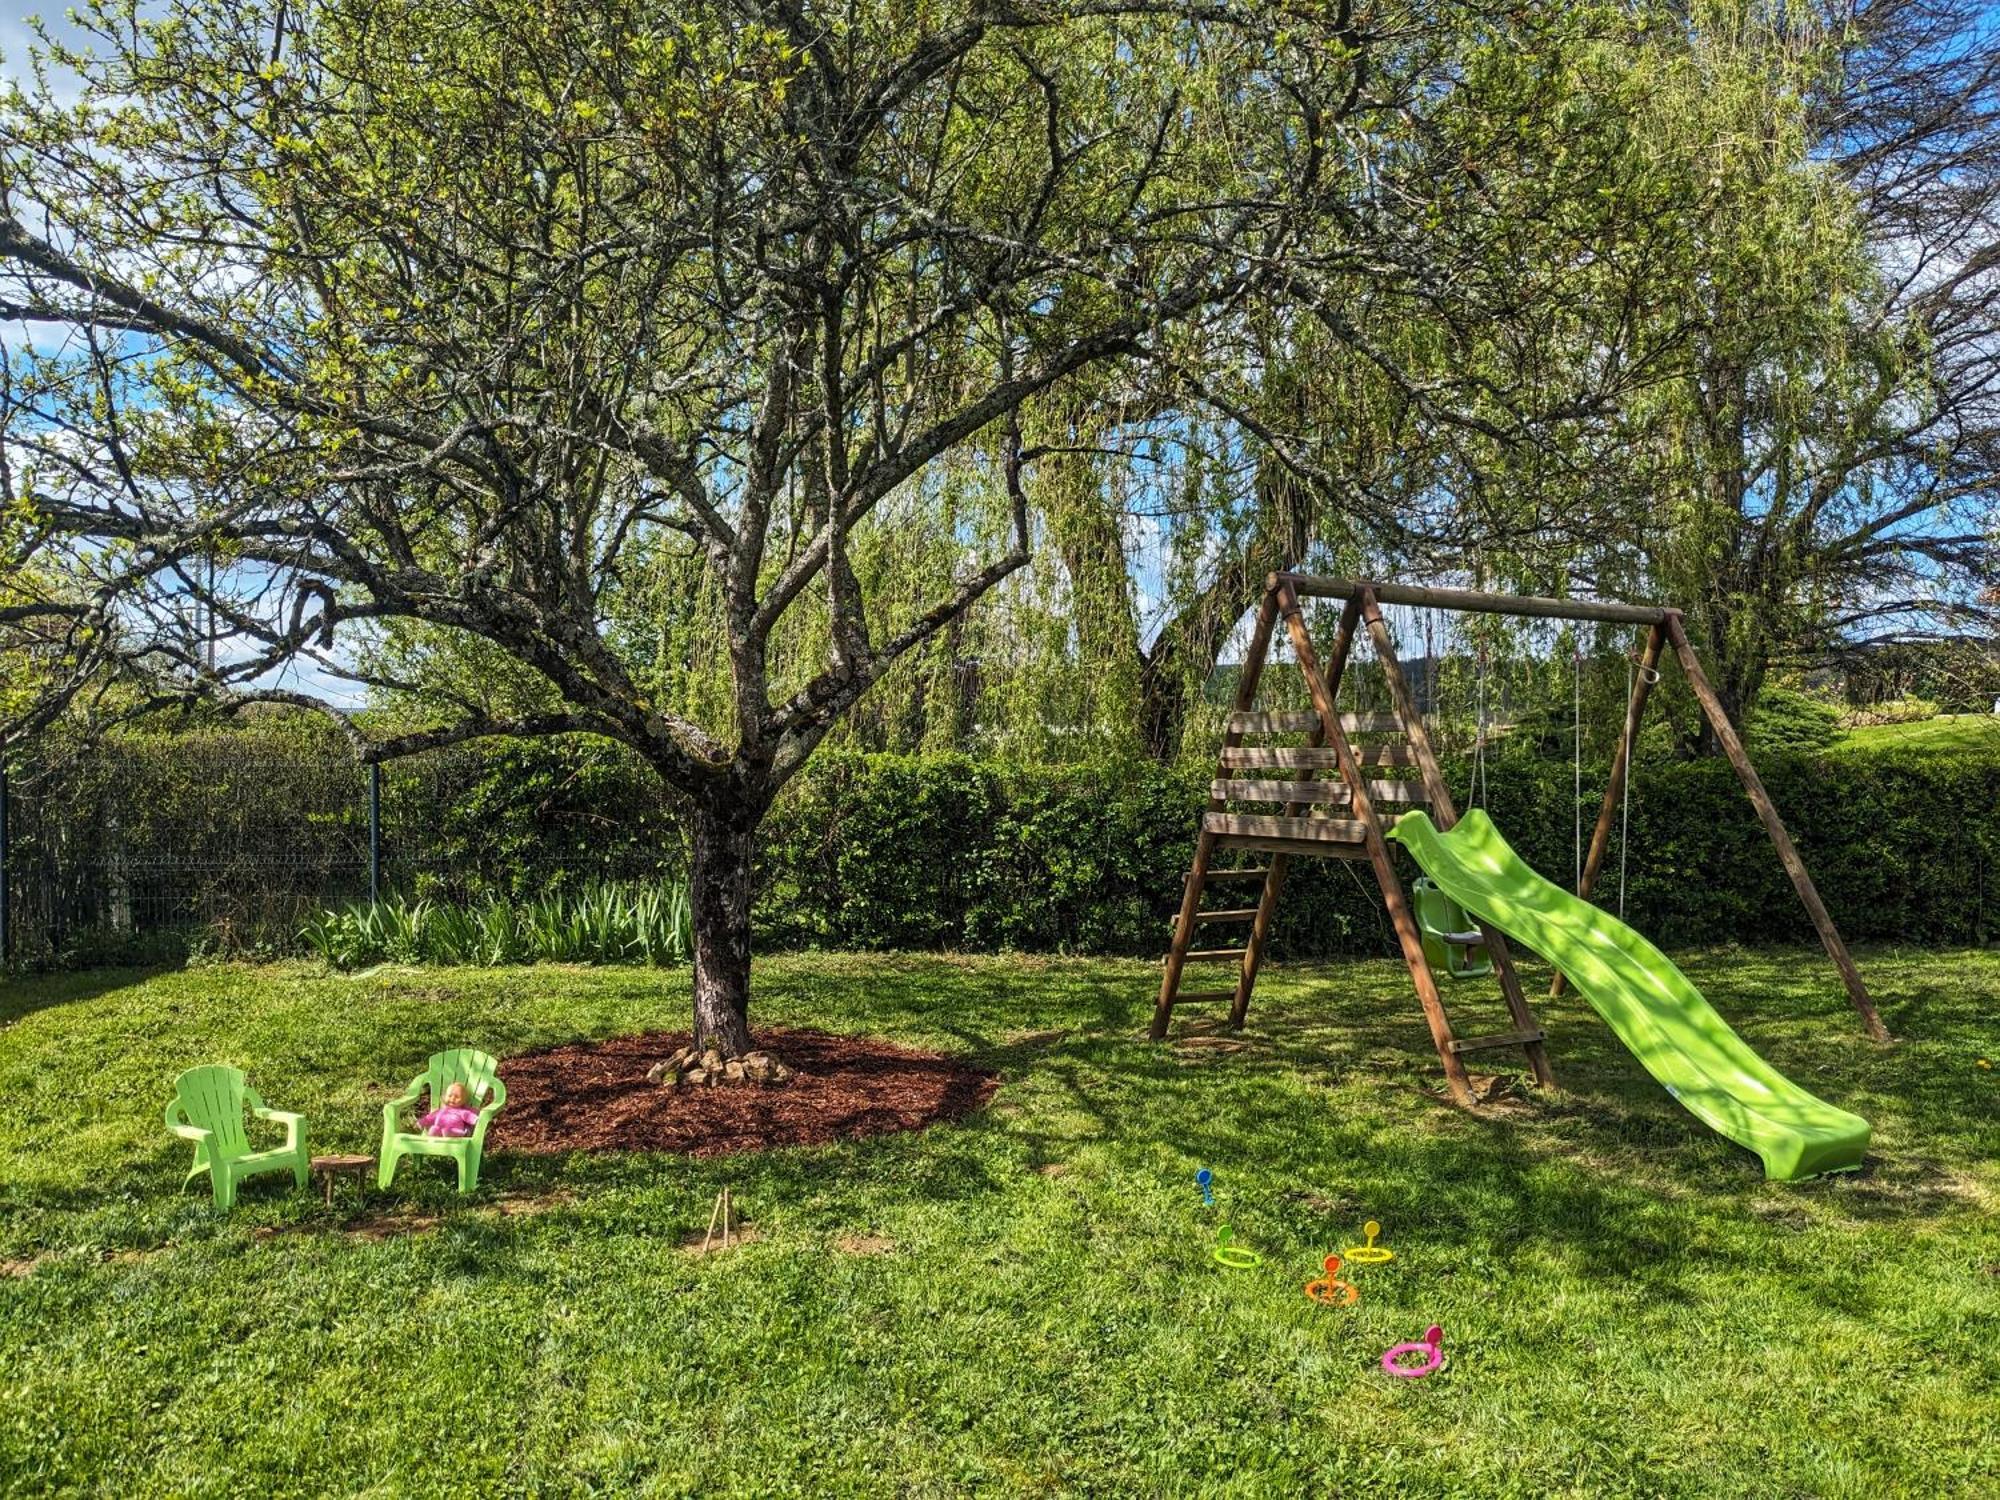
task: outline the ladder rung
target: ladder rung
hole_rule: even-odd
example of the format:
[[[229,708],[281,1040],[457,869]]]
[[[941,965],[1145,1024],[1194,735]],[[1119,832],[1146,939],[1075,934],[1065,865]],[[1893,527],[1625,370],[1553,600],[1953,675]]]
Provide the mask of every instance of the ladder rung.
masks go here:
[[[1220,764],[1227,768],[1338,769],[1338,755],[1332,747],[1271,747],[1227,746],[1221,751]],[[1351,746],[1358,764],[1364,766],[1406,766],[1416,764],[1413,748],[1405,742]]]
[[[1276,855],[1363,860],[1370,858],[1366,844],[1362,842],[1345,842],[1232,835],[1222,839],[1229,847]]]
[[[1343,819],[1210,813],[1204,815],[1203,827],[1205,831],[1224,839],[1239,837],[1273,838],[1326,843],[1358,843],[1364,840],[1366,825],[1358,820]]]
[[[1545,1033],[1540,1028],[1501,1034],[1486,1037],[1452,1041],[1449,1045],[1452,1052],[1457,1053],[1512,1046],[1524,1046],[1545,1040]]]
[[[1231,713],[1227,726],[1230,733],[1311,733],[1322,728],[1320,715],[1313,711],[1283,712],[1263,712],[1249,711]],[[1340,721],[1343,731],[1350,734],[1401,733],[1402,725],[1394,715],[1367,715],[1341,714]]]
[[[1211,782],[1210,798],[1217,801],[1259,801],[1310,804],[1348,804],[1351,800],[1351,792],[1344,782],[1335,780],[1303,781],[1215,779]],[[1369,796],[1376,801],[1401,804],[1423,804],[1428,800],[1422,783],[1414,780],[1371,780],[1368,784]]]
[[[1250,906],[1249,908],[1219,909],[1199,911],[1194,914],[1194,920],[1198,922],[1241,922],[1253,920],[1259,908]]]
[[[1219,949],[1191,950],[1183,955],[1184,962],[1211,962],[1242,958],[1248,950],[1241,948],[1223,948]]]
[[[1209,794],[1213,801],[1254,801],[1309,804],[1346,803],[1351,797],[1345,783],[1335,780],[1244,780],[1216,779],[1211,782]]]
[[[1247,869],[1210,869],[1205,872],[1203,878],[1204,882],[1237,879],[1265,879],[1269,872],[1269,867],[1256,867]]]
[[[1176,1007],[1182,1004],[1202,1004],[1234,999],[1236,993],[1234,988],[1199,991],[1188,991],[1177,994],[1172,1003]]]

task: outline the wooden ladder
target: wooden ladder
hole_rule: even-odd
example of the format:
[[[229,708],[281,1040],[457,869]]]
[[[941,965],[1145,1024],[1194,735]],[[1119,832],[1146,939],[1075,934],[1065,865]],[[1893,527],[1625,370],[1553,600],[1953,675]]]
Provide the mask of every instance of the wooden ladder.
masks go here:
[[[1462,1054],[1482,1049],[1519,1047],[1539,1086],[1553,1084],[1541,1030],[1528,1006],[1503,936],[1485,923],[1478,925],[1512,1022],[1510,1031],[1463,1039],[1453,1032],[1384,834],[1396,817],[1377,808],[1426,806],[1439,829],[1451,827],[1457,817],[1416,704],[1403,675],[1376,600],[1366,589],[1346,604],[1325,671],[1304,626],[1296,594],[1283,575],[1273,575],[1259,611],[1170,944],[1151,1030],[1153,1039],[1164,1038],[1177,1005],[1229,1002],[1229,1025],[1242,1026],[1290,859],[1296,856],[1365,860],[1375,873],[1454,1098],[1463,1105],[1475,1102]],[[1366,628],[1384,672],[1395,712],[1387,715],[1340,714],[1334,699],[1356,635]],[[1253,705],[1278,620],[1283,619],[1315,708],[1310,712],[1259,712]],[[1234,986],[1187,992],[1180,988],[1188,963],[1232,963],[1237,964]],[[1255,905],[1203,906],[1203,894],[1212,884],[1258,881]],[[1249,924],[1243,946],[1194,947],[1197,929],[1220,924]],[[1228,849],[1266,856],[1262,864],[1217,867],[1214,859]],[[1277,812],[1246,813],[1230,810],[1242,802],[1277,807]],[[1304,744],[1244,743],[1302,734]],[[1415,769],[1416,777],[1380,774]]]

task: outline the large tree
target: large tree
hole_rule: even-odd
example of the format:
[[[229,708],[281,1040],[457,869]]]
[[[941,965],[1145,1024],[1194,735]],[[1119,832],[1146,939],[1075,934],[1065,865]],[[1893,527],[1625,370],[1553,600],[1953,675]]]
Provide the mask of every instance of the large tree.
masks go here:
[[[680,798],[693,847],[696,1030],[727,1053],[748,1048],[750,841],[774,795],[868,687],[1024,565],[1033,538],[1026,489],[1068,387],[1164,360],[1199,366],[1208,339],[1272,296],[1310,307],[1321,274],[1374,268],[1386,288],[1425,280],[1379,232],[1382,209],[1415,215],[1463,185],[1458,167],[1425,162],[1410,124],[1451,98],[1473,11],[1143,0],[521,3],[516,0],[191,0],[159,14],[137,0],[98,0],[78,19],[87,47],[45,46],[39,79],[0,107],[0,317],[30,330],[10,340],[4,377],[6,544],[13,565],[59,569],[69,592],[9,602],[8,620],[63,662],[60,684],[122,670],[147,704],[188,697],[314,702],[285,672],[304,663],[428,705],[434,719],[358,746],[375,759],[485,735],[599,734],[632,746]],[[723,693],[677,693],[683,663],[622,649],[614,601],[674,579],[727,675]],[[375,644],[387,629],[443,634],[492,667],[490,686],[399,680]],[[952,538],[952,566],[881,597],[856,558],[911,525]],[[16,731],[61,709],[60,690],[14,722]]]

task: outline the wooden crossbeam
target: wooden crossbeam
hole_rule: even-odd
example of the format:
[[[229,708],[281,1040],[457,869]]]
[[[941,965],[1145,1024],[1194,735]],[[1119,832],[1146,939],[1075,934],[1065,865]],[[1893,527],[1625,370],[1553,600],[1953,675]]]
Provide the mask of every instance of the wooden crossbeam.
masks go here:
[[[1318,712],[1232,712],[1228,722],[1229,729],[1238,733],[1316,733],[1322,726]],[[1342,729],[1349,734],[1392,734],[1401,732],[1400,722],[1392,715],[1369,715],[1341,714]]]
[[[1218,838],[1217,843],[1231,848],[1281,856],[1302,855],[1307,857],[1364,860],[1368,858],[1365,844],[1357,841],[1332,841],[1317,839],[1299,839],[1250,835],[1232,835]]]
[[[1631,604],[1614,601],[1568,600],[1488,593],[1480,591],[1279,573],[1269,577],[1273,589],[1283,584],[1302,596],[1353,600],[1370,593],[1378,602],[1477,613],[1492,613],[1518,617],[1555,618],[1618,623],[1661,624],[1673,611],[1661,606]]]
[[[1546,1034],[1539,1028],[1534,1028],[1469,1039],[1454,1039],[1450,1045],[1454,1053],[1463,1053],[1481,1050],[1520,1046],[1543,1042]]]
[[[1364,824],[1355,820],[1303,817],[1284,817],[1211,813],[1204,816],[1203,825],[1205,831],[1223,838],[1248,837],[1334,843],[1356,843],[1363,838]]]
[[[1221,763],[1225,768],[1250,767],[1292,769],[1338,770],[1340,763],[1334,750],[1324,747],[1231,746],[1222,750]],[[1411,766],[1417,764],[1415,752],[1408,744],[1384,743],[1352,746],[1351,752],[1360,766]]]
[[[1344,783],[1332,781],[1295,781],[1218,779],[1211,782],[1210,797],[1215,800],[1284,802],[1294,804],[1345,804],[1351,801],[1351,793]],[[1415,781],[1371,780],[1368,793],[1376,801],[1403,804],[1421,804],[1427,801],[1422,783]]]

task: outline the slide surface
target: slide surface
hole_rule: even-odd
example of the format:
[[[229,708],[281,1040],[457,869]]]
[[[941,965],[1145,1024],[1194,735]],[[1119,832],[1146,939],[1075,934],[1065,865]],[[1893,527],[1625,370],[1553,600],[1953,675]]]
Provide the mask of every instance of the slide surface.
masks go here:
[[[1400,817],[1391,830],[1433,882],[1461,906],[1558,966],[1644,1066],[1684,1107],[1713,1129],[1759,1155],[1771,1179],[1791,1180],[1858,1167],[1871,1135],[1867,1121],[1812,1096],[1780,1074],[1746,1045],[1669,959],[1627,924],[1536,874],[1506,843],[1484,811],[1474,809],[1444,833],[1421,811]]]

